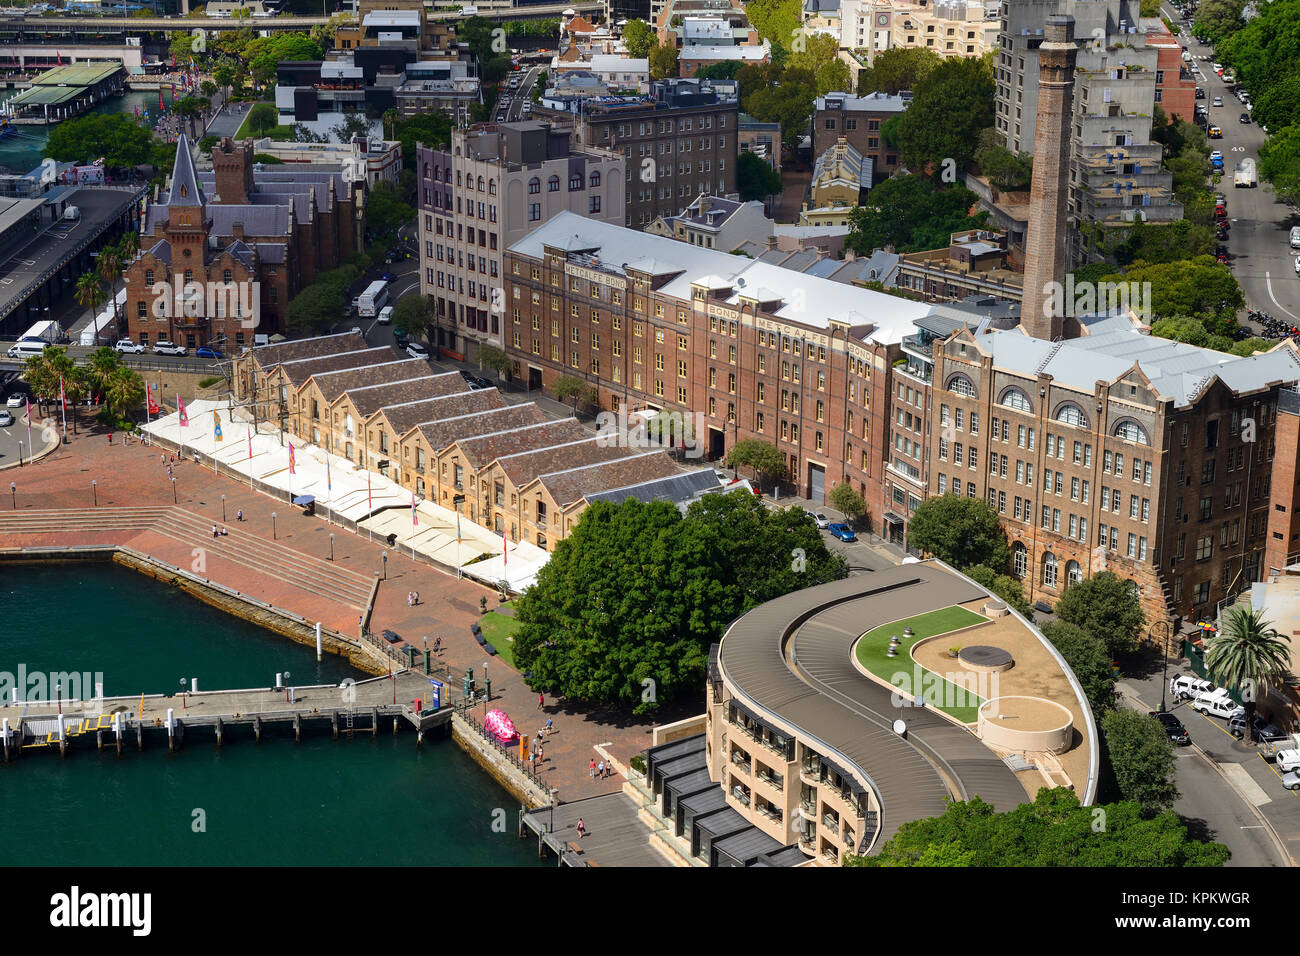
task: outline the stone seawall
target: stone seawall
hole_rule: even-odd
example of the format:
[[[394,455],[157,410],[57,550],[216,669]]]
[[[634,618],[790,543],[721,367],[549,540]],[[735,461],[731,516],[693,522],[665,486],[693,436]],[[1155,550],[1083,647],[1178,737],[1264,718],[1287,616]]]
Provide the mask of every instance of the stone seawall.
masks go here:
[[[530,809],[549,805],[551,797],[509,762],[501,753],[484,741],[480,734],[457,712],[452,715],[452,739],[494,779],[514,797]]]

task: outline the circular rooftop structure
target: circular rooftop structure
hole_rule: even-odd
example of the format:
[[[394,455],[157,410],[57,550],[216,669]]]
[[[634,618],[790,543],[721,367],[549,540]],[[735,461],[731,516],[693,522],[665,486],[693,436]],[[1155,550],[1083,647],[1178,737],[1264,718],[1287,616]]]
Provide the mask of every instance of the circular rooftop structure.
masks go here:
[[[1012,752],[1045,751],[1056,754],[1064,752],[1070,747],[1073,736],[1073,716],[1066,707],[1044,698],[1025,696],[1005,696],[988,700],[978,709],[978,736],[988,745]]]
[[[960,663],[969,670],[981,672],[999,672],[1007,670],[1013,666],[1014,661],[1010,652],[998,647],[987,645],[972,645],[961,649],[958,656]]]

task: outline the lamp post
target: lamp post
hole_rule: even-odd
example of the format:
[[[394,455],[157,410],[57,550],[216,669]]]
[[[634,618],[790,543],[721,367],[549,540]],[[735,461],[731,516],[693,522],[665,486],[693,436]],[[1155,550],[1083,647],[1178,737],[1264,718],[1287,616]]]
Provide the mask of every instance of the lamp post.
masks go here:
[[[93,506],[97,508],[97,480],[92,479],[92,486]]]
[[[290,672],[286,670],[283,673],[283,678],[285,686],[286,702],[292,702],[292,695],[289,684]]]
[[[333,561],[334,559],[334,540],[335,536],[332,532],[327,536],[329,537],[330,553],[330,560]]]
[[[24,467],[24,455],[23,451],[24,445],[23,441],[19,440],[18,442],[19,450],[19,461],[20,467]]]
[[[487,704],[491,699],[491,683],[488,674],[489,661],[484,661],[482,666],[484,674],[485,694],[484,705],[485,703],[485,718],[487,711]]]
[[[188,682],[185,678],[181,678],[179,683],[182,690],[183,706],[183,710],[187,710],[187,699],[186,694],[188,686]]]
[[[177,491],[176,482],[177,480],[175,476],[171,476],[170,480],[172,484],[173,492],[173,496],[174,504],[178,503],[177,498]]]
[[[272,512],[271,514],[273,529],[273,540],[278,540],[278,537],[276,529],[276,520],[277,516],[276,512]]]
[[[221,497],[222,507],[222,516],[223,524],[226,520],[226,495],[222,493]]]
[[[16,483],[11,481],[11,496],[12,508],[16,511]]]
[[[1165,631],[1165,649],[1161,683],[1162,693],[1160,709],[1162,712],[1166,711],[1167,671],[1172,635],[1172,626],[1168,620],[1154,622],[1153,630],[1163,627]]]
[[[388,554],[387,550],[382,551],[383,567],[383,580],[387,581],[386,580],[386,570],[387,566]]]

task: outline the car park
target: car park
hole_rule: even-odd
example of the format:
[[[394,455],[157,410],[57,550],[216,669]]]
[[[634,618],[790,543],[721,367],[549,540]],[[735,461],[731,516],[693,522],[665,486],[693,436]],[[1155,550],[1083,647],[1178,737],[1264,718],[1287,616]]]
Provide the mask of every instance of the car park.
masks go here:
[[[1176,716],[1166,711],[1151,711],[1150,715],[1158,720],[1162,725],[1170,741],[1179,745],[1185,745],[1190,744],[1190,738],[1184,726]]]
[[[835,537],[840,540],[846,542],[853,542],[857,540],[855,534],[846,524],[840,523],[832,523],[827,526],[826,530]]]
[[[830,522],[825,514],[808,510],[807,512],[813,519],[819,529],[825,529],[829,526]]]
[[[407,346],[406,351],[412,358],[425,359],[429,359],[429,353],[426,347],[420,343],[410,342]]]
[[[0,411],[0,427],[7,427],[13,425],[15,420],[12,414],[6,409]]]
[[[159,340],[153,347],[152,351],[156,354],[179,356],[183,356],[187,354],[187,350],[185,346],[178,345],[167,340]]]
[[[113,347],[116,352],[123,353],[140,354],[144,353],[145,348],[142,344],[134,342],[128,339],[122,339],[115,343]]]
[[[197,349],[195,353],[196,357],[214,359],[220,360],[224,357],[221,351],[211,347],[205,346]]]

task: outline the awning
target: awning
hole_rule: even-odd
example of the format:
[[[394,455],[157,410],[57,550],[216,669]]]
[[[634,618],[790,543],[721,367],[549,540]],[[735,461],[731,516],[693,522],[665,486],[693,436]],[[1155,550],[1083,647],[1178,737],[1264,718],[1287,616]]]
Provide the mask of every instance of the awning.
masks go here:
[[[887,523],[894,524],[900,524],[904,523],[904,519],[895,513],[891,512],[885,512],[882,519]]]
[[[294,498],[292,504],[299,506],[307,505],[314,503],[315,499],[314,495],[301,495]]]

